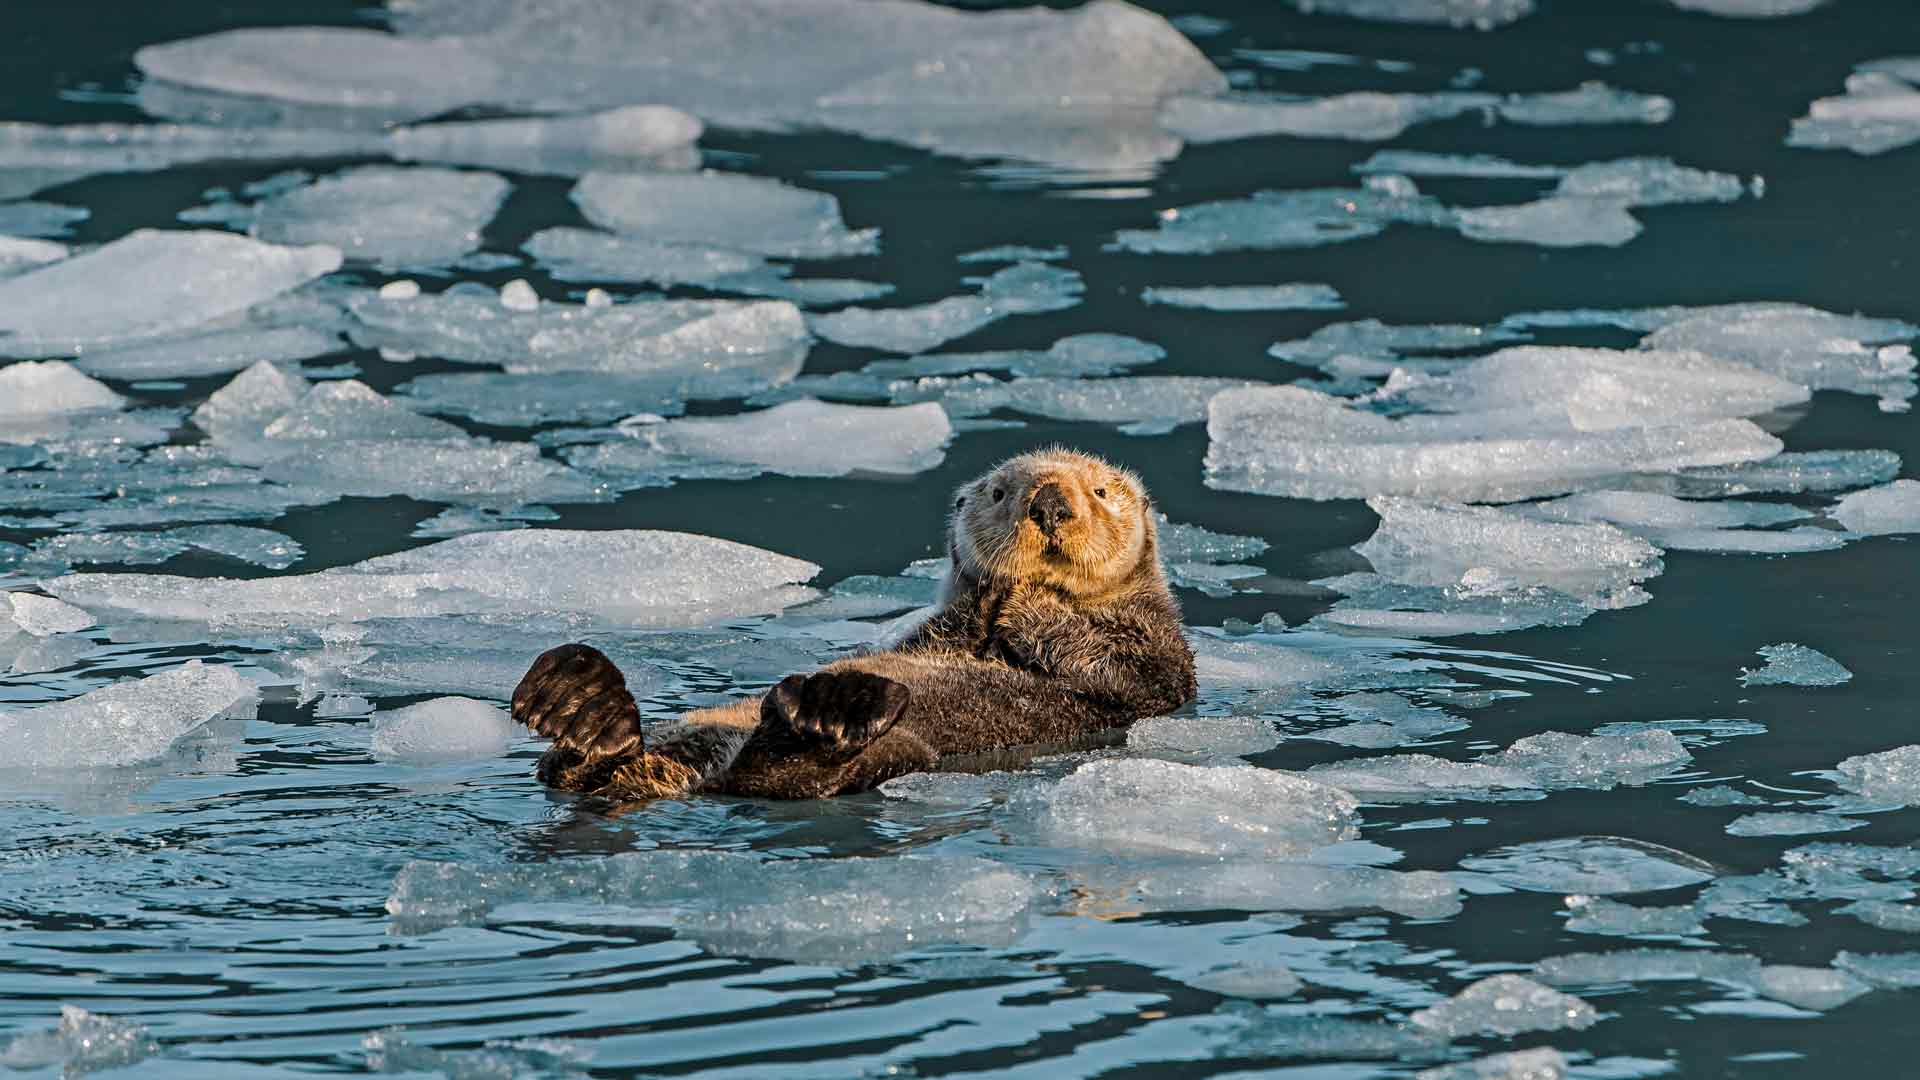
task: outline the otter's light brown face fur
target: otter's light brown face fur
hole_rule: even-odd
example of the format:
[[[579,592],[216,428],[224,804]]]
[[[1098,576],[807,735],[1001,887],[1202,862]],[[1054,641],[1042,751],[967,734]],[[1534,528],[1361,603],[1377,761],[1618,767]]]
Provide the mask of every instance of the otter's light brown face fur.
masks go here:
[[[1138,579],[1143,562],[1155,581],[1158,573],[1156,532],[1145,487],[1134,473],[1080,452],[1054,448],[1017,455],[955,492],[950,535],[956,570],[989,582],[1046,584],[1078,597],[1096,599]]]

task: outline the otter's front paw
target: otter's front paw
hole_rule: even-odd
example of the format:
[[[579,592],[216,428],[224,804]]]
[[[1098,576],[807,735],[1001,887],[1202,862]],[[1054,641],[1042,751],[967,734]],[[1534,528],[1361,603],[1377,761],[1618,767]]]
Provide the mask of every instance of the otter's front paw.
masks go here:
[[[551,649],[538,658],[516,688],[511,699],[511,715],[535,733],[553,739],[556,747],[573,751],[590,761],[639,750],[642,744],[639,712],[619,670],[602,652],[578,642]]]
[[[907,686],[885,677],[854,670],[789,676],[771,690],[762,701],[761,728],[768,735],[810,750],[821,751],[834,760],[850,760],[889,730],[902,717],[910,699]]]

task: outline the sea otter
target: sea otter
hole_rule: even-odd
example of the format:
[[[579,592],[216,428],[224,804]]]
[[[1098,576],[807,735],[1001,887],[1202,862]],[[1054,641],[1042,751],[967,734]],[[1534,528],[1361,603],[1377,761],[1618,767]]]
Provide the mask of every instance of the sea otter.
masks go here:
[[[764,695],[693,713],[643,739],[640,715],[619,671],[601,652],[583,644],[562,645],[539,656],[512,695],[512,716],[554,742],[536,766],[539,779],[552,786],[627,801],[710,793],[786,799],[814,798],[865,790],[899,775],[936,768],[944,756],[977,754],[1027,744],[1057,744],[1176,709],[1196,695],[1193,655],[1183,636],[1181,611],[1162,573],[1150,500],[1138,476],[1085,453],[1052,448],[1016,456],[956,490],[948,534],[949,569],[937,611],[896,646],[835,661],[813,673],[788,676]]]

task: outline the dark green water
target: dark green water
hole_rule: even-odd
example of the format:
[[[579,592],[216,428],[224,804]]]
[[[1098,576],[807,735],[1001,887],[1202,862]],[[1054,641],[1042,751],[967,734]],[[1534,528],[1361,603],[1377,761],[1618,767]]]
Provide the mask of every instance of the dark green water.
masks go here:
[[[1021,838],[991,806],[931,807],[869,794],[826,805],[665,804],[623,817],[541,791],[529,775],[539,744],[521,740],[507,756],[422,769],[371,758],[363,717],[325,718],[279,694],[194,767],[114,770],[0,786],[0,1039],[51,1027],[63,1002],[144,1025],[160,1048],[124,1076],[269,1076],[366,1071],[380,1062],[361,1039],[396,1024],[417,1046],[476,1053],[489,1040],[561,1039],[591,1056],[565,1067],[596,1076],[1409,1076],[1436,1063],[1531,1046],[1557,1046],[1584,1076],[1800,1077],[1913,1075],[1912,991],[1877,989],[1830,1011],[1792,1010],[1743,989],[1699,980],[1568,987],[1606,1015],[1586,1030],[1466,1038],[1422,1056],[1315,1050],[1275,1018],[1334,1016],[1390,1024],[1481,977],[1552,956],[1649,944],[1569,931],[1560,893],[1471,892],[1453,917],[1102,909],[1078,859]],[[1230,27],[1196,42],[1219,68],[1272,91],[1440,90],[1464,67],[1496,93],[1558,90],[1594,78],[1675,101],[1664,125],[1530,128],[1467,117],[1416,126],[1386,146],[1564,164],[1649,154],[1765,182],[1765,198],[1634,210],[1646,231],[1620,248],[1477,244],[1446,230],[1399,228],[1351,245],[1182,257],[1106,251],[1114,230],[1149,227],[1156,210],[1273,189],[1345,186],[1375,144],[1279,137],[1192,146],[1121,198],[1078,198],[1072,177],[1008,184],[969,163],[845,135],[706,133],[708,163],[835,194],[850,225],[881,229],[882,253],[819,264],[807,272],[892,283],[887,305],[930,302],[961,290],[959,253],[1003,243],[1064,246],[1088,288],[1077,307],[997,322],[946,349],[1040,348],[1069,333],[1129,333],[1168,350],[1153,372],[1291,381],[1316,374],[1265,353],[1328,322],[1485,323],[1517,311],[1783,301],[1920,322],[1912,266],[1920,150],[1869,157],[1786,148],[1787,125],[1866,60],[1920,49],[1920,11],[1896,0],[1839,0],[1805,17],[1745,21],[1686,14],[1651,0],[1542,0],[1539,13],[1491,33],[1302,16],[1280,3],[1147,4],[1164,15],[1213,15]],[[1397,655],[1460,664],[1459,649],[1504,654],[1454,673],[1466,687],[1526,690],[1461,715],[1472,724],[1418,750],[1461,761],[1543,731],[1585,732],[1617,722],[1737,717],[1762,730],[1693,744],[1689,769],[1645,786],[1556,791],[1539,800],[1364,806],[1361,835],[1400,853],[1393,869],[1445,871],[1500,846],[1591,834],[1623,836],[1693,854],[1727,877],[1778,869],[1783,852],[1813,841],[1909,846],[1917,811],[1886,807],[1836,836],[1730,837],[1724,825],[1748,809],[1818,811],[1840,759],[1912,744],[1919,622],[1911,537],[1886,536],[1790,558],[1669,552],[1646,605],[1598,614],[1579,626],[1385,646]],[[1050,889],[1009,943],[838,963],[720,947],[594,903],[524,903],[446,930],[399,934],[382,906],[407,860],[547,864],[658,846],[759,851],[785,857],[980,855],[1018,865]],[[598,504],[556,506],[560,529],[676,529],[752,544],[820,564],[819,586],[937,556],[949,490],[1007,455],[1058,441],[1138,470],[1169,519],[1265,539],[1263,591],[1219,598],[1181,591],[1193,627],[1276,614],[1296,626],[1332,602],[1305,581],[1351,570],[1377,519],[1360,501],[1307,502],[1204,487],[1205,426],[1150,437],[1028,416],[1025,426],[958,434],[938,467],[912,476],[681,481]],[[138,46],[239,26],[373,23],[350,3],[52,4],[29,0],[0,12],[3,118],[51,123],[145,120],[126,98]],[[66,240],[102,244],[287,167],[268,162],[89,177],[35,196],[92,211]],[[1827,967],[1838,953],[1906,952],[1915,939],[1835,912],[1843,897],[1797,900],[1802,926],[1712,917],[1676,947],[1748,952],[1768,964]],[[409,533],[441,503],[347,498],[260,521],[305,546],[296,574],[416,547]],[[270,665],[272,650],[93,632],[95,650],[53,670],[0,676],[0,700],[40,703],[199,654]],[[1912,414],[1880,412],[1869,397],[1822,392],[1777,429],[1789,450],[1885,449],[1920,462]],[[1326,282],[1346,297],[1345,312],[1213,312],[1142,305],[1143,286]],[[486,251],[512,252],[538,228],[579,222],[564,178],[515,176],[513,193],[484,235]],[[1735,677],[1773,642],[1812,645],[1854,672],[1839,688],[1743,687]],[[1210,964],[1285,962],[1307,986],[1265,1008],[1187,982]],[[662,715],[735,686],[725,665],[671,657],[647,709]],[[1411,62],[1407,75],[1336,66],[1291,73],[1260,68],[1236,49],[1313,50]],[[405,366],[360,349],[338,356],[379,392],[427,372],[472,370],[427,356]],[[1450,204],[1525,199],[1533,182],[1435,179],[1420,186]],[[1290,736],[1254,763],[1290,771],[1370,752]],[[1676,801],[1706,781],[1740,783],[1778,805],[1719,809]],[[146,404],[194,405],[226,381],[224,374],[171,390],[120,389]],[[875,353],[819,341],[806,373],[855,369]],[[492,285],[525,276],[548,299],[573,291],[529,266],[459,276]],[[1295,701],[1261,709],[1283,736],[1311,731],[1313,710]],[[138,571],[240,575],[232,564],[190,554]],[[1200,713],[1247,712],[1245,699],[1215,686]],[[1645,906],[1692,903],[1687,888],[1623,897]],[[1631,337],[1581,330],[1556,340],[1620,346]],[[1545,680],[1558,665],[1625,678]],[[29,544],[46,533],[0,526],[0,541]],[[527,431],[466,425],[475,434],[516,441]],[[349,266],[340,280],[376,284],[387,277]],[[741,411],[725,401],[692,403],[693,414]],[[422,1057],[428,1071],[481,1065]],[[499,1076],[533,1069],[521,1049]]]

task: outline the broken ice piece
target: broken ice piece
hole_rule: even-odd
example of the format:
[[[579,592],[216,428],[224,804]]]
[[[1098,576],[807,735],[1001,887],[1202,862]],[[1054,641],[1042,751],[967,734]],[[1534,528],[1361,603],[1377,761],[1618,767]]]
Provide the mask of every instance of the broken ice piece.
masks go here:
[[[0,1049],[0,1064],[16,1070],[34,1070],[61,1066],[63,1076],[72,1077],[133,1065],[157,1053],[160,1048],[143,1025],[93,1013],[75,1006],[62,1004],[58,1023],[52,1030],[26,1032],[15,1036]]]
[[[372,749],[376,757],[415,762],[427,762],[492,757],[504,752],[515,737],[514,726],[504,711],[493,705],[465,697],[440,697],[395,710],[376,713],[372,721]]]
[[[1830,657],[1805,646],[1789,642],[1762,647],[1758,652],[1767,663],[1759,669],[1742,669],[1740,680],[1743,686],[1772,685],[1793,685],[1819,687],[1840,685],[1852,679],[1852,673]]]
[[[699,120],[681,110],[657,105],[628,105],[595,113],[440,122],[402,126],[387,134],[386,144],[396,159],[476,166],[530,174],[579,175],[595,165],[635,168],[687,168],[698,163],[698,153],[693,145],[704,129]]]
[[[1664,907],[1636,906],[1593,896],[1573,895],[1564,900],[1570,913],[1564,928],[1572,932],[1651,939],[1692,937],[1706,933],[1701,913],[1692,905]]]
[[[1861,535],[1885,535],[1920,532],[1920,480],[1900,479],[1887,484],[1849,493],[1841,498],[1829,514],[1850,532]]]
[[[1497,105],[1501,117],[1510,122],[1532,126],[1586,125],[1594,124],[1664,124],[1672,115],[1675,108],[1671,99],[1658,95],[1647,95],[1611,87],[1603,83],[1588,81],[1570,91],[1547,93],[1509,95]]]
[[[1282,740],[1269,721],[1256,717],[1210,717],[1157,717],[1140,721],[1127,731],[1127,748],[1138,753],[1178,757],[1223,758],[1246,757],[1264,753],[1278,746]]]
[[[1535,6],[1534,0],[1289,0],[1293,5],[1308,14],[1326,14],[1378,21],[1448,25],[1456,27],[1489,30],[1514,22],[1533,13]]]
[[[762,410],[722,417],[689,417],[635,428],[628,440],[571,448],[564,455],[575,467],[642,485],[664,483],[672,478],[745,477],[769,471],[794,476],[836,476],[862,472],[902,475],[924,471],[941,463],[953,430],[945,412],[935,403],[895,407],[852,406],[801,399]]]
[[[1763,812],[1743,815],[1730,822],[1725,829],[1728,835],[1746,837],[1775,836],[1791,836],[1841,832],[1865,826],[1867,821],[1832,814],[1810,813],[1771,813]]]
[[[424,167],[361,166],[330,175],[310,185],[269,197],[259,205],[250,231],[256,238],[279,243],[331,244],[349,258],[388,267],[433,267],[448,264],[479,248],[482,230],[493,218],[511,188],[504,179],[487,173]]]
[[[1010,315],[1048,312],[1075,306],[1084,290],[1084,281],[1076,271],[1041,263],[1017,263],[980,280],[980,294],[955,296],[913,307],[874,309],[854,307],[810,317],[809,326],[820,336],[837,343],[901,353],[919,353],[964,336]]]
[[[1539,1047],[1531,1049],[1491,1055],[1470,1061],[1427,1069],[1415,1074],[1414,1080],[1566,1080],[1568,1073],[1568,1060],[1560,1051],[1550,1047]]]
[[[1230,312],[1273,310],[1337,310],[1345,307],[1345,302],[1334,287],[1318,284],[1289,284],[1269,286],[1148,287],[1141,292],[1141,300],[1147,304]]]
[[[1517,844],[1460,860],[1460,868],[1484,873],[1502,885],[1526,891],[1610,895],[1661,890],[1701,883],[1717,876],[1710,863],[1670,848],[1618,837],[1575,837]]]
[[[62,702],[0,712],[0,738],[8,748],[4,768],[15,769],[75,768],[128,765],[160,757],[177,739],[219,716],[256,700],[255,685],[230,666],[208,666],[195,659],[177,668],[141,679],[122,682]]]
[[[1446,1001],[1411,1013],[1408,1023],[1449,1040],[1481,1035],[1511,1036],[1534,1031],[1582,1030],[1598,1022],[1600,1014],[1591,1004],[1516,974],[1503,973],[1477,981]]]
[[[1299,977],[1281,964],[1231,963],[1210,968],[1181,979],[1188,985],[1227,997],[1260,1000],[1280,999],[1294,996],[1303,985]]]
[[[120,409],[127,404],[126,399],[98,381],[76,370],[73,365],[58,361],[13,363],[0,369],[0,418],[16,419],[29,415],[61,414]]]
[[[1846,758],[1836,766],[1842,788],[1873,802],[1899,804],[1920,803],[1920,745],[1910,745],[1886,751]]]
[[[15,591],[2,594],[11,608],[11,621],[18,628],[36,637],[43,637],[80,631],[95,625],[97,620],[82,609],[53,598],[32,593]]]
[[[592,172],[580,178],[571,195],[589,221],[611,230],[658,241],[707,246],[788,258],[830,258],[872,254],[878,250],[878,229],[851,230],[844,224],[837,199],[828,194],[796,188],[768,178],[710,171],[690,174]]]

